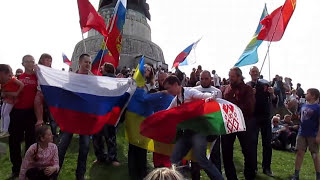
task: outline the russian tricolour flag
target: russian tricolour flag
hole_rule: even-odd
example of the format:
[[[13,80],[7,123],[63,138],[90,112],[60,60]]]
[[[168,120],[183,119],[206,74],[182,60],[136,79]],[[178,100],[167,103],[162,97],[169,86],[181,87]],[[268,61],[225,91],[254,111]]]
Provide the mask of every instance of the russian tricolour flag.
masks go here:
[[[77,74],[72,72],[68,72],[57,70],[39,65],[39,69],[37,71],[38,81],[41,87],[42,92],[49,109],[62,131],[85,135],[90,135],[99,132],[105,124],[109,124],[116,125],[122,112],[131,96],[135,90],[135,85],[133,84],[131,79],[123,79]]]
[[[63,62],[69,66],[73,65],[72,64],[72,63],[64,53],[62,53],[63,61]]]
[[[186,65],[194,64],[195,62],[195,57],[191,58],[189,58],[190,53],[195,49],[198,43],[201,39],[199,39],[199,40],[195,42],[190,45],[185,49],[178,55],[173,63],[173,67],[176,67]]]

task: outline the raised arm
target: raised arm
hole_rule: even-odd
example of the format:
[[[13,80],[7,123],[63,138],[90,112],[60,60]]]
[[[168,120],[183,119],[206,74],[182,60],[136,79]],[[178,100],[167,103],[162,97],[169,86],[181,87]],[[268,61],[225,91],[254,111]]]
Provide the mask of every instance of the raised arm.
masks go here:
[[[188,91],[186,92],[189,93],[189,97],[190,97],[194,100],[199,100],[204,99],[211,98],[215,99],[215,95],[210,93],[203,93],[195,89],[191,89]]]

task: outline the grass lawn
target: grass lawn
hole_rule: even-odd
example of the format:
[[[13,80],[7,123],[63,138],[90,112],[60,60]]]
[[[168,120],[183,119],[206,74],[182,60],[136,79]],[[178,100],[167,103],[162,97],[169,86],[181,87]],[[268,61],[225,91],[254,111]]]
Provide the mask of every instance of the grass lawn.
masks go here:
[[[125,139],[123,125],[119,129],[117,138],[118,144],[118,158],[121,163],[121,167],[114,167],[110,165],[100,164],[92,164],[95,158],[92,145],[90,145],[90,150],[87,163],[86,179],[97,180],[106,180],[104,179],[113,180],[125,180],[130,179],[128,174],[127,165],[127,158],[128,144]],[[272,169],[275,175],[275,178],[270,178],[262,174],[261,164],[262,154],[261,141],[259,141],[258,156],[258,165],[259,171],[257,179],[267,180],[276,179],[288,179],[294,171],[295,154],[293,153],[273,150]],[[71,180],[75,179],[75,174],[78,151],[78,139],[75,137],[68,150],[61,173],[60,174],[59,179],[66,180]],[[303,180],[310,180],[315,179],[315,173],[310,153],[307,153],[305,157],[300,177]],[[9,158],[9,151],[7,145],[7,154],[0,154],[0,180],[7,179],[11,172],[11,164]],[[238,142],[236,140],[234,155],[234,160],[237,170],[239,179],[244,179],[242,169],[243,171],[243,158],[240,147]],[[8,144],[8,138],[0,139],[0,148]],[[150,171],[152,168],[152,153],[148,153],[149,164],[148,164]],[[209,179],[203,171],[201,179],[205,180]]]

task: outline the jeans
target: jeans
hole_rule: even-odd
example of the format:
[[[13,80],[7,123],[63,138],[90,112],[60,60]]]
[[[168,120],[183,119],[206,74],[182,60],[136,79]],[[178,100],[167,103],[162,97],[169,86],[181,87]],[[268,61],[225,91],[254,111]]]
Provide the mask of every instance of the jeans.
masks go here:
[[[259,131],[261,130],[262,143],[263,149],[263,155],[262,168],[265,169],[271,169],[272,153],[272,147],[271,143],[272,137],[272,132],[271,121],[268,115],[264,117],[256,117],[256,134],[254,138],[255,142],[255,148],[256,146],[254,153],[255,153],[255,157],[257,157],[257,147],[258,143]]]
[[[9,141],[10,159],[13,166],[12,167],[12,173],[16,173],[19,174],[22,161],[21,152],[21,143],[24,139],[25,141],[25,151],[27,151],[32,144],[36,142],[35,139],[35,125],[37,120],[36,119],[33,109],[13,109],[10,114],[10,117],[9,134],[10,132]]]
[[[210,155],[210,159],[213,164],[214,164],[221,174],[222,174],[221,167],[221,152],[220,148],[221,144],[221,137],[219,136],[208,136],[207,139],[210,142],[214,141],[212,142],[214,143],[213,148]],[[192,180],[200,180],[201,173],[200,172],[201,168],[197,162],[192,162],[191,165],[191,172]]]
[[[257,158],[254,149],[257,147],[255,143],[255,139],[253,138],[255,134],[255,122],[251,120],[252,121],[248,123],[246,122],[247,131],[234,133],[221,136],[221,144],[225,173],[228,180],[238,180],[235,167],[233,160],[233,154],[234,144],[236,137],[237,137],[240,143],[244,157],[244,175],[246,180],[251,180],[255,179],[255,174]]]
[[[88,135],[80,135],[79,144],[79,150],[77,166],[76,172],[76,176],[84,176],[84,175],[86,171],[86,166],[87,156],[89,151],[89,147],[90,139]],[[61,170],[61,166],[62,167],[67,149],[72,139],[73,135],[72,133],[64,132],[61,131],[61,138],[58,146],[59,160],[59,165]]]
[[[95,154],[97,158],[97,160],[102,162],[106,160],[113,161],[117,161],[117,151],[116,132],[116,127],[112,125],[106,124],[100,132],[94,135],[93,136],[93,145]],[[103,136],[105,140],[107,145],[108,150],[108,154],[106,155],[105,156],[105,151],[103,138]]]
[[[199,134],[184,134],[180,137],[179,137],[177,141],[174,149],[170,159],[173,164],[177,164],[180,163],[184,156],[188,153],[191,148],[193,148],[193,154],[196,159],[201,167],[203,168],[211,180],[212,179],[219,180],[223,179],[223,178],[219,171],[213,163],[208,159],[206,155],[207,143],[207,137]]]

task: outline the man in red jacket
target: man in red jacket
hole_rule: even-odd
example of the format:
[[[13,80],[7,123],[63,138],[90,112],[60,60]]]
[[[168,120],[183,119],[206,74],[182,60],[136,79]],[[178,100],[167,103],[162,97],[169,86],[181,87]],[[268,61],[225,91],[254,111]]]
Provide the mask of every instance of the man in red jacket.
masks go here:
[[[223,97],[224,99],[233,103],[239,107],[242,111],[245,120],[246,126],[246,132],[239,132],[222,136],[221,138],[222,142],[221,142],[223,158],[225,173],[228,180],[237,180],[237,176],[235,167],[233,161],[233,154],[234,142],[237,136],[242,148],[242,152],[244,156],[245,163],[244,174],[246,180],[253,180],[255,177],[255,171],[256,163],[254,155],[254,138],[252,138],[254,135],[254,128],[255,124],[253,120],[253,116],[255,103],[255,97],[252,88],[244,83],[243,79],[242,72],[239,68],[235,67],[230,69],[229,76],[230,84],[225,89],[223,93]]]

